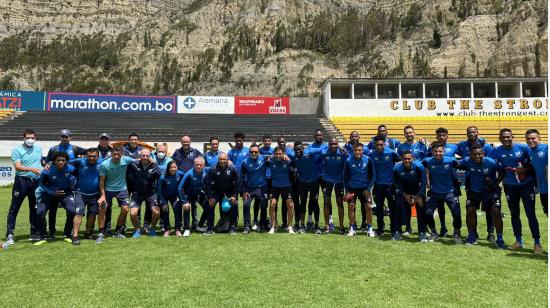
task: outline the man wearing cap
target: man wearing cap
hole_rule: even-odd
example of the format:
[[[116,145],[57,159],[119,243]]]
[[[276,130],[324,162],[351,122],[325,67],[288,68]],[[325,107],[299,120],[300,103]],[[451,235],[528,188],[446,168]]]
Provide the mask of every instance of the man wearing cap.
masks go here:
[[[42,170],[42,150],[40,146],[35,143],[36,134],[33,130],[28,129],[23,132],[24,142],[16,147],[12,151],[12,159],[15,169],[15,178],[12,190],[12,199],[7,218],[6,244],[10,245],[14,243],[14,234],[17,215],[22,204],[25,198],[28,198],[29,206],[29,221],[31,238],[35,237],[37,231],[36,226],[36,202],[35,191],[38,186],[38,179]]]
[[[72,134],[69,129],[62,129],[60,132],[60,136],[61,140],[60,144],[54,146],[49,149],[46,159],[46,163],[53,163],[53,157],[54,153],[59,152],[63,152],[67,153],[68,157],[68,161],[73,160],[78,157],[86,154],[87,150],[84,148],[70,144],[71,140]],[[54,207],[49,210],[48,215],[49,235],[49,239],[55,239],[56,228],[55,230],[56,223],[57,207]],[[72,218],[67,217],[64,229],[64,233],[67,238],[71,238],[72,227],[73,225]]]
[[[112,153],[112,147],[110,144],[110,142],[112,138],[110,134],[106,133],[102,133],[99,138],[99,140],[98,149],[101,160],[105,160],[111,157]]]
[[[104,161],[112,157],[112,147],[110,144],[112,137],[109,133],[102,133],[99,138],[99,143],[97,148],[99,152],[99,157],[100,161]],[[106,219],[105,226],[105,231],[109,236],[111,232],[112,208],[111,206],[106,209],[105,218]]]

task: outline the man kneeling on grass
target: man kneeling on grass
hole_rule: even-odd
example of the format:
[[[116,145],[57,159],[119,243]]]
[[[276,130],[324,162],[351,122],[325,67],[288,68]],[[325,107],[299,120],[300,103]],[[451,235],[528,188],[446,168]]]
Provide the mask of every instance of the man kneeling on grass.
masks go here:
[[[67,164],[69,156],[64,152],[54,152],[52,160],[55,164],[48,170],[42,171],[39,180],[39,187],[37,190],[37,224],[40,240],[33,244],[37,246],[46,243],[46,222],[45,217],[50,208],[57,207],[60,202],[67,212],[67,216],[72,218],[75,213],[75,203],[73,193],[74,185],[76,181],[75,177],[72,175],[75,169],[74,167]]]
[[[129,191],[131,192],[130,213],[131,221],[135,229],[132,238],[139,238],[141,235],[140,223],[138,219],[139,210],[141,206],[141,203],[145,201],[147,207],[149,207],[152,211],[152,218],[149,230],[145,230],[151,237],[156,235],[155,227],[159,219],[160,213],[160,209],[157,203],[156,184],[162,173],[157,164],[151,159],[149,149],[142,149],[140,152],[140,160],[134,162],[128,167],[127,176]]]

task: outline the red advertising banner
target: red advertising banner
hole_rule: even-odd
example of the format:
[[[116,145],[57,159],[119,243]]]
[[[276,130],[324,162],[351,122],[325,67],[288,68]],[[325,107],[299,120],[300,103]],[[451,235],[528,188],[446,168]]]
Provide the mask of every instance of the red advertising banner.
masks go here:
[[[235,114],[277,114],[282,115],[290,113],[289,97],[241,97],[235,96]]]

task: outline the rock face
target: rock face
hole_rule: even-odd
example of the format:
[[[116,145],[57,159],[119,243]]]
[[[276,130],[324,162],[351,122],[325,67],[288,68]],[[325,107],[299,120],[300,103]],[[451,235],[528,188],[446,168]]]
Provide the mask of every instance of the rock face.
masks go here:
[[[322,82],[328,77],[347,78],[530,76],[547,76],[547,2],[543,0],[384,0],[93,0],[0,0],[0,7],[4,8],[0,16],[0,89],[36,89],[64,91],[152,94],[239,95],[283,95],[304,96],[319,95]]]

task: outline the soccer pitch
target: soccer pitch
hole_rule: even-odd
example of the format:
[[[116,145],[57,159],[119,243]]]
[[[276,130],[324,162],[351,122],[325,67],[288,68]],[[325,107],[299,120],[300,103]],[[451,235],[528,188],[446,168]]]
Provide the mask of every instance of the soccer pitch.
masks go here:
[[[15,244],[0,253],[2,282],[0,300],[4,307],[38,306],[57,307],[76,306],[80,307],[223,306],[292,306],[296,307],[373,306],[405,306],[410,307],[443,306],[495,307],[546,306],[548,301],[547,254],[537,256],[532,254],[533,241],[528,228],[527,219],[522,211],[523,235],[527,249],[519,252],[497,250],[486,241],[485,214],[478,215],[479,245],[471,247],[455,245],[450,237],[435,243],[419,244],[416,232],[416,218],[412,222],[415,233],[412,238],[397,242],[391,240],[389,232],[382,238],[369,238],[362,231],[352,238],[340,235],[288,234],[281,232],[275,235],[254,233],[243,235],[216,234],[208,237],[194,232],[190,238],[157,238],[121,239],[108,238],[104,244],[96,245],[93,241],[83,240],[81,245],[76,247],[61,240],[65,214],[60,209],[57,220],[58,240],[35,248],[28,240],[28,209],[26,201],[18,215]],[[4,238],[6,216],[10,202],[11,188],[0,188],[0,217],[3,222],[0,229]],[[541,228],[543,248],[548,248],[547,218],[537,202],[537,215]],[[508,208],[504,201],[504,239],[509,246],[514,242]],[[464,201],[461,197],[463,217],[462,235],[466,236]],[[450,214],[447,210],[447,225],[452,226]],[[389,217],[385,226],[389,229]],[[334,203],[333,212],[338,213]],[[119,215],[115,208],[113,216]]]

